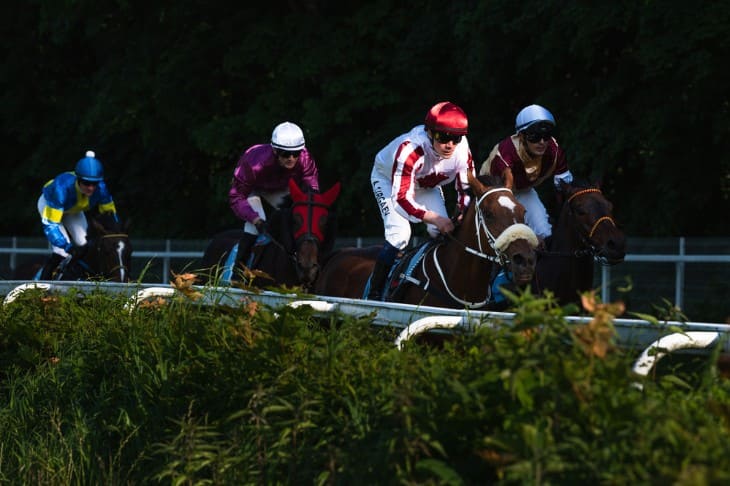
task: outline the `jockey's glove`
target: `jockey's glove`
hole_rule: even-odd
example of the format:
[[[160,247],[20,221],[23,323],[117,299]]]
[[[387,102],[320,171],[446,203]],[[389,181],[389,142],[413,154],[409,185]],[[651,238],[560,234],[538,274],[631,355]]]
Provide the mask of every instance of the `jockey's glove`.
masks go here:
[[[260,219],[256,224],[255,222],[255,226],[259,234],[264,234],[268,232],[268,225],[266,221],[262,219]]]
[[[85,245],[77,246],[73,246],[68,252],[72,257],[73,259],[78,260],[82,259],[85,255],[88,249],[88,244],[83,244]]]

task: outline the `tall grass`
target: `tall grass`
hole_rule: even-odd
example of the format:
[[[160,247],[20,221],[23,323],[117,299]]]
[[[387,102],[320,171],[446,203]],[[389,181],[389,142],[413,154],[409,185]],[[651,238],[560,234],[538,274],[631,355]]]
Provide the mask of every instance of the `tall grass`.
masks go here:
[[[609,306],[596,306],[594,324],[578,330],[551,300],[517,295],[518,316],[513,326],[487,327],[434,344],[410,342],[399,352],[393,344],[394,333],[374,328],[369,317],[316,318],[307,307],[272,309],[248,301],[235,308],[201,306],[183,298],[126,312],[123,299],[97,293],[79,297],[30,291],[0,311],[0,482],[11,484],[513,484],[644,483],[713,484],[730,480],[730,443],[727,439],[730,414],[730,388],[704,356],[698,369],[668,368],[636,390],[630,370],[635,355],[612,345]]]

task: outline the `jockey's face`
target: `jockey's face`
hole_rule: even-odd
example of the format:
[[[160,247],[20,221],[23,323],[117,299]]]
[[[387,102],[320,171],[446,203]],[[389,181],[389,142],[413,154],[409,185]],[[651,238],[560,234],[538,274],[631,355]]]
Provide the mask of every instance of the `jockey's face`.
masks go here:
[[[88,197],[90,197],[95,191],[98,186],[98,182],[94,181],[87,181],[82,179],[78,179],[78,185],[82,193]]]
[[[440,156],[444,158],[450,158],[463,137],[455,135],[438,132],[429,132],[433,148],[437,153]]]
[[[298,162],[302,150],[288,151],[277,149],[276,154],[280,165],[288,170],[290,170],[294,168]]]
[[[547,148],[549,138],[541,138],[534,142],[530,142],[523,132],[520,136],[526,148],[528,153],[533,156],[542,156],[545,152]]]
[[[552,136],[552,130],[550,126],[543,123],[539,123],[533,127],[530,127],[520,133],[521,140],[527,149],[528,153],[533,156],[542,156],[547,149],[548,143]]]

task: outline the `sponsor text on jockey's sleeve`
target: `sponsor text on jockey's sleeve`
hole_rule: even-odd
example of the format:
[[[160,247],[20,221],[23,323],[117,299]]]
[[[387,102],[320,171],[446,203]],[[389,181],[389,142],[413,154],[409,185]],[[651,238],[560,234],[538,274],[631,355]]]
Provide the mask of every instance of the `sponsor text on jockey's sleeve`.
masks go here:
[[[269,192],[287,189],[290,177],[300,186],[305,183],[315,191],[319,191],[318,172],[315,161],[306,148],[301,151],[297,164],[290,170],[281,166],[273,149],[270,144],[257,144],[246,150],[239,160],[235,169],[231,188],[229,192],[229,198],[230,206],[238,218],[251,222],[258,218],[258,213],[252,208],[247,199],[254,191]]]
[[[440,157],[433,148],[423,124],[415,127],[409,132],[398,137],[376,154],[375,161],[375,169],[382,175],[392,179],[392,192],[397,211],[412,222],[421,222],[428,208],[424,207],[414,199],[415,190],[443,186],[455,180],[458,210],[462,210],[469,204],[470,196],[466,191],[468,187],[467,172],[474,171],[473,160],[466,137],[457,145],[452,156],[447,159]]]
[[[42,216],[42,223],[45,235],[54,246],[66,249],[70,248],[71,244],[65,237],[60,229],[61,223],[64,213],[73,214],[90,210],[97,206],[100,213],[111,213],[116,219],[117,215],[115,205],[111,195],[104,181],[99,181],[97,188],[91,196],[87,196],[80,191],[76,183],[76,175],[72,172],[65,172],[45,184],[42,191],[46,204]]]
[[[520,155],[518,151],[519,141],[516,134],[504,139],[494,147],[484,164],[481,173],[487,172],[484,168],[488,168],[488,174],[499,176],[503,174],[506,168],[510,168],[513,176],[514,188],[518,191],[537,186],[549,176],[554,175],[559,178],[563,174],[569,173],[565,152],[552,137],[547,143],[547,148],[542,157],[529,160],[529,156],[525,155],[526,162]]]

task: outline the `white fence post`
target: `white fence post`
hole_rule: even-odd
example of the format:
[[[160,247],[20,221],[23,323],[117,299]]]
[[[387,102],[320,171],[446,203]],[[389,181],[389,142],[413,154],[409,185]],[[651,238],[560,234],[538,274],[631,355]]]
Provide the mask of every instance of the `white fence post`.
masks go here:
[[[679,309],[683,309],[683,296],[685,264],[681,259],[676,262],[675,269],[675,306]],[[685,255],[685,237],[679,237],[679,256],[681,257]]]

